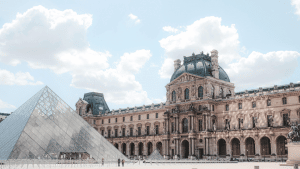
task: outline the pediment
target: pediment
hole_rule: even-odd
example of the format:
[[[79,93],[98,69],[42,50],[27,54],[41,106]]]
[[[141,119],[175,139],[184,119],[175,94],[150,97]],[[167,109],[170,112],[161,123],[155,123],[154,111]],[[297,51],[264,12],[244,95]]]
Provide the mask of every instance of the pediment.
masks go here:
[[[204,79],[204,77],[188,73],[184,72],[186,73],[184,73],[168,84],[169,85],[178,84],[180,83],[192,81]]]

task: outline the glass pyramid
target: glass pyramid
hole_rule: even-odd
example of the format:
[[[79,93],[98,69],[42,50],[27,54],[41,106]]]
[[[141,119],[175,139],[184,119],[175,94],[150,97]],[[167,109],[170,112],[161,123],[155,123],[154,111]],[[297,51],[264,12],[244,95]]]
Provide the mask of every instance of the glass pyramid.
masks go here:
[[[83,119],[48,87],[46,86],[37,93],[9,116],[5,120],[0,123],[0,160],[17,159],[59,159],[68,154],[79,154],[84,153],[89,155],[89,157],[101,162],[103,157],[107,161],[115,161],[118,159],[128,159],[101,135]]]

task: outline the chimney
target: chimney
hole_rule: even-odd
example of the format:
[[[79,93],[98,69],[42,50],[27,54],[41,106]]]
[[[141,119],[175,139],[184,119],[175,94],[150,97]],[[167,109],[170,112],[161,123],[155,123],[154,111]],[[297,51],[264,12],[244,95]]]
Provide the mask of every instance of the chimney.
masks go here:
[[[214,49],[214,50],[211,51],[211,57],[212,69],[212,73],[213,77],[217,78],[218,80],[219,78],[219,72],[218,57],[218,51]]]
[[[179,68],[181,65],[181,61],[182,60],[178,59],[174,61],[174,73],[178,68],[179,70]]]

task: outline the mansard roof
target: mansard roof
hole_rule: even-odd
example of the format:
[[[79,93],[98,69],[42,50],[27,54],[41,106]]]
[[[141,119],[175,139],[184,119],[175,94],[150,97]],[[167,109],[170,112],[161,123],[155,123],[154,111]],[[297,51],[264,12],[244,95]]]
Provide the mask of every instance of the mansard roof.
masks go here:
[[[211,76],[209,77],[213,77],[212,74],[212,65],[210,56],[207,53],[206,55],[202,53],[195,55],[193,52],[193,55],[188,57],[185,57],[184,55],[184,60],[182,65],[174,72],[170,80],[170,83],[182,74],[186,72],[192,74],[204,77]],[[230,82],[229,76],[227,74],[219,65],[219,79],[228,82]]]

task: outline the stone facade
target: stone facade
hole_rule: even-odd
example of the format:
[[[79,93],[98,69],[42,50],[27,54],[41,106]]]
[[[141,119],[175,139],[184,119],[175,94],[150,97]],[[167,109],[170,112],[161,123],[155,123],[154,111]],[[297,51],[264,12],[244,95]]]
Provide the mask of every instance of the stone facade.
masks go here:
[[[104,136],[123,153],[129,157],[148,156],[156,149],[166,158],[187,158],[191,159],[200,158],[238,158],[242,159],[251,158],[258,159],[267,158],[271,159],[280,158],[286,158],[287,154],[287,150],[285,146],[287,134],[290,130],[289,126],[293,123],[300,123],[300,83],[263,88],[236,93],[234,91],[235,87],[233,83],[220,79],[225,76],[219,73],[220,68],[218,64],[218,52],[213,49],[209,67],[196,69],[211,72],[211,76],[202,76],[186,71],[166,85],[166,102],[158,104],[108,111],[104,113],[97,115],[86,109],[89,104],[87,100],[79,99],[76,105],[76,111],[98,131]],[[201,61],[201,59],[208,56],[203,54],[197,55],[193,54],[193,56],[186,58],[190,60],[197,60],[194,65]],[[180,70],[181,60],[176,60],[174,64],[175,71]],[[190,64],[190,62],[185,62],[182,64]]]

